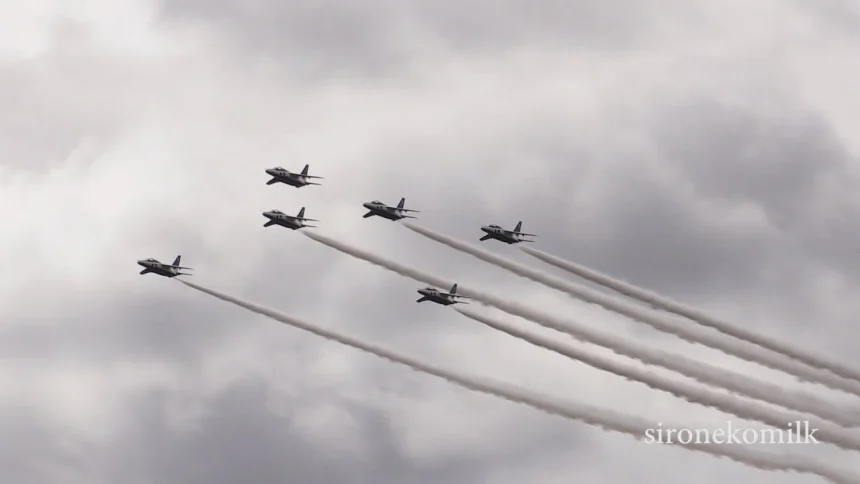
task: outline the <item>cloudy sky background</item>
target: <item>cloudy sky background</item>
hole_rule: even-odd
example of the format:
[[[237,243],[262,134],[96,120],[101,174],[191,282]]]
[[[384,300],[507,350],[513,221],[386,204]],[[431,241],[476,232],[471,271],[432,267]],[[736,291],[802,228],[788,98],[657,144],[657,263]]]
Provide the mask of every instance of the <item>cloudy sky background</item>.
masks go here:
[[[415,305],[418,284],[357,261],[284,229],[262,229],[264,210],[296,211],[303,205],[327,234],[469,285],[492,290],[646,343],[789,384],[789,379],[571,300],[379,219],[363,220],[361,201],[406,199],[427,227],[474,241],[480,224],[524,222],[524,230],[541,234],[536,247],[707,309],[733,321],[860,365],[856,349],[860,198],[858,165],[860,11],[848,2],[607,0],[603,2],[445,1],[290,1],[165,0],[161,2],[80,0],[73,9],[37,0],[0,3],[0,210],[4,224],[0,300],[0,467],[13,483],[141,483],[450,483],[687,482],[813,483],[815,478],[767,473],[675,448],[652,446],[463,390],[284,327],[156,276],[138,277],[134,260],[151,256],[169,262],[177,252],[195,271],[195,281],[459,370],[499,378],[545,392],[662,421],[718,426],[730,418],[497,334],[437,305]],[[326,179],[320,188],[266,187],[265,167],[305,165]],[[849,455],[823,446],[801,450],[847,466]],[[487,248],[539,266],[515,248],[488,243]]]

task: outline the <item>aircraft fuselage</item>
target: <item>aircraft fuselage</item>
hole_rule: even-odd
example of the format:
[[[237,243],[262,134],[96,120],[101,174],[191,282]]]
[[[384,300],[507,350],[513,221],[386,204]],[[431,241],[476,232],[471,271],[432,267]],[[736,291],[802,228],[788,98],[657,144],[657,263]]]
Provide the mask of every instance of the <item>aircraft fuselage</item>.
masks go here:
[[[153,273],[165,277],[171,278],[176,277],[181,274],[178,269],[162,263],[144,260],[136,262],[145,269],[141,271],[141,275],[148,273]]]
[[[381,217],[389,220],[396,221],[407,217],[396,208],[368,202],[362,205],[367,208],[372,215]]]
[[[485,226],[480,228],[486,235],[485,237],[503,242],[507,244],[514,244],[522,242],[523,240],[508,232],[503,229],[494,227]]]
[[[264,212],[263,215],[270,220],[264,226],[278,225],[292,230],[296,230],[304,227],[305,226],[301,221],[296,218],[282,214],[275,214],[271,212]]]
[[[430,301],[442,305],[446,306],[456,304],[455,298],[449,296],[438,291],[427,289],[419,289],[417,292],[423,297],[416,302]]]
[[[272,180],[267,184],[272,184],[277,182],[286,184],[298,188],[313,184],[309,182],[307,178],[299,174],[296,174],[284,171],[280,171],[272,169],[267,169],[266,173],[272,176]]]

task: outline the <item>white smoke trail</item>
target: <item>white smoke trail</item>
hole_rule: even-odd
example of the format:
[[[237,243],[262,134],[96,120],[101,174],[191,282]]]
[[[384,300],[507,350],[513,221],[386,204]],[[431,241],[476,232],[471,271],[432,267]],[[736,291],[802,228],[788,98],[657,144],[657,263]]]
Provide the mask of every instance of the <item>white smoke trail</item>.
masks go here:
[[[575,284],[509,260],[478,247],[408,222],[403,222],[404,226],[431,239],[507,270],[518,275],[566,293],[574,297],[603,307],[609,310],[647,324],[658,330],[675,335],[687,341],[704,345],[764,366],[791,374],[803,380],[819,383],[836,390],[841,390],[860,397],[860,382],[844,378],[821,369],[810,367],[782,355],[765,352],[760,348],[740,340],[728,339],[723,334],[706,332],[703,328],[668,319],[657,313],[581,285]]]
[[[529,247],[519,247],[526,253],[542,261],[613,290],[621,294],[651,305],[657,308],[682,316],[719,331],[797,360],[810,366],[828,370],[842,377],[860,381],[860,371],[835,361],[811,353],[805,350],[754,332],[747,329],[713,317],[699,309],[688,306],[647,290],[614,278],[578,264],[554,256],[545,252]]]
[[[275,311],[184,280],[178,280],[183,284],[209,295],[296,328],[359,350],[373,354],[379,357],[446,380],[453,384],[475,391],[496,396],[514,402],[524,404],[545,412],[578,421],[607,430],[628,434],[640,440],[652,426],[644,419],[578,403],[554,401],[515,387],[459,374],[433,366],[416,359],[393,352],[385,348],[325,329]],[[804,455],[776,454],[749,447],[692,442],[688,444],[679,443],[675,445],[729,459],[759,469],[773,471],[790,471],[818,476],[836,484],[860,484],[860,477],[840,469],[835,469],[822,462]]]
[[[604,347],[618,354],[638,360],[646,364],[659,366],[687,376],[702,383],[726,389],[736,393],[796,410],[820,416],[844,425],[855,426],[860,422],[860,416],[846,412],[803,392],[786,389],[774,384],[739,373],[712,366],[681,355],[641,346],[639,343],[568,320],[563,320],[515,302],[461,286],[459,292],[489,306],[494,307],[512,315],[521,317],[552,329],[566,333],[578,339]],[[453,282],[423,272],[322,235],[317,232],[301,232],[306,236],[339,251],[409,278],[438,287],[450,287]]]
[[[525,331],[498,319],[485,316],[465,308],[454,308],[465,316],[494,329],[591,366],[598,369],[612,373],[627,379],[637,381],[655,389],[664,391],[689,402],[715,408],[743,419],[758,421],[776,428],[786,427],[790,423],[805,420],[801,415],[772,408],[754,401],[748,401],[729,394],[722,393],[706,388],[692,386],[686,383],[673,380],[647,370],[626,364],[567,345],[548,337]],[[820,441],[830,443],[847,450],[860,450],[860,436],[851,435],[841,428],[828,422],[809,422],[820,434]],[[788,426],[787,431],[794,430]]]

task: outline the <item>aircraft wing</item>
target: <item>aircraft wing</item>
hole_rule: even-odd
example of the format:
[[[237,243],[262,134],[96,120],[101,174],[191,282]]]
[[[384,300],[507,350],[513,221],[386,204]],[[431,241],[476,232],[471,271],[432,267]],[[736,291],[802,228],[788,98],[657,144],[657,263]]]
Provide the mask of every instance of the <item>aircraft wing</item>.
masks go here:
[[[413,212],[418,213],[421,211],[408,209],[397,208],[398,211],[405,212]]]
[[[305,175],[301,175],[305,178],[312,179],[324,179],[323,177],[317,176]]]
[[[169,266],[175,269],[190,270],[194,270],[194,269],[189,267],[175,266]]]
[[[524,236],[528,236],[537,237],[537,235],[536,234],[532,234],[520,232],[511,232],[514,234]]]

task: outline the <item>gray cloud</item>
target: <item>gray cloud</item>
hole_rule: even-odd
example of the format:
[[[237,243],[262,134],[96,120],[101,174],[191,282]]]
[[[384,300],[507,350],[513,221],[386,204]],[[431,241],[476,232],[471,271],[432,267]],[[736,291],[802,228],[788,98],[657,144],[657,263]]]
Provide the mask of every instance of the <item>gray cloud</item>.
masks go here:
[[[436,48],[459,53],[492,53],[534,45],[561,46],[578,45],[582,48],[622,49],[647,44],[664,17],[680,16],[689,21],[697,20],[681,3],[654,2],[650,0],[617,0],[601,2],[567,1],[544,2],[539,6],[521,0],[449,2],[432,2],[380,0],[357,2],[330,0],[313,3],[266,1],[251,4],[230,0],[217,1],[183,0],[162,3],[161,19],[168,25],[181,27],[185,24],[211,26],[221,41],[218,45],[244,58],[261,56],[289,65],[291,76],[309,76],[318,82],[318,76],[394,75],[432,57]]]
[[[538,247],[678,298],[721,309],[783,340],[803,341],[856,360],[851,332],[857,283],[853,249],[858,206],[851,151],[826,110],[805,101],[774,59],[732,50],[744,33],[719,32],[720,55],[696,56],[658,39],[707,24],[732,25],[731,16],[651,2],[553,3],[537,9],[515,2],[337,4],[233,3],[179,1],[162,4],[158,23],[196,49],[190,54],[107,54],[78,22],[61,24],[50,52],[32,59],[1,59],[0,165],[39,174],[46,165],[58,170],[16,185],[0,173],[0,205],[10,230],[0,243],[6,255],[0,339],[3,421],[0,461],[15,482],[233,482],[238,479],[266,482],[568,482],[571,474],[624,483],[634,476],[661,482],[687,482],[694,469],[709,467],[701,482],[743,481],[804,482],[670,449],[654,448],[460,390],[266,321],[154,277],[138,277],[133,260],[150,256],[168,259],[180,250],[199,282],[463,371],[495,375],[533,388],[651,417],[719,423],[723,418],[490,332],[437,307],[415,303],[417,284],[332,252],[286,229],[262,229],[261,209],[306,207],[327,233],[448,277],[540,303],[547,291],[381,220],[360,220],[362,200],[406,197],[428,227],[476,242],[482,223],[515,224],[540,234]],[[549,307],[653,344],[720,362],[716,357],[595,310],[546,298]],[[299,190],[263,186],[267,164],[301,167],[307,161],[326,178],[324,186]],[[95,169],[71,173],[58,162],[89,137],[98,140]],[[381,87],[352,82],[407,72]],[[487,244],[487,248],[533,263],[513,248]],[[536,61],[512,55],[529,49],[547,57]],[[446,64],[409,72],[408,66],[437,60]],[[778,47],[784,38],[768,30],[760,34]]]

